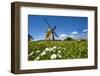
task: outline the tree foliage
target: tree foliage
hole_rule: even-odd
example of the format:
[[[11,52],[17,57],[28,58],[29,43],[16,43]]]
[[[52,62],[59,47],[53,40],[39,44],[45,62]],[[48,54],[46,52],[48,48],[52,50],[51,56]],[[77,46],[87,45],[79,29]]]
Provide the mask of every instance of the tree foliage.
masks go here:
[[[64,39],[64,41],[72,41],[74,39],[70,37],[66,37],[68,38]]]
[[[33,38],[29,33],[28,35],[28,41],[34,40],[33,39]]]

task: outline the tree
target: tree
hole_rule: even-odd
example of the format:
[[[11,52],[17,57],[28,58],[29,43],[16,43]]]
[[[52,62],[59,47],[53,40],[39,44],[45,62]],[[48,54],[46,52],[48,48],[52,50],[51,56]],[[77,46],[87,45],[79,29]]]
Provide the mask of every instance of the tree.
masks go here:
[[[33,38],[29,33],[28,35],[28,41],[34,40],[33,39]]]
[[[74,39],[70,37],[66,37],[68,38],[64,39],[64,41],[72,41]]]

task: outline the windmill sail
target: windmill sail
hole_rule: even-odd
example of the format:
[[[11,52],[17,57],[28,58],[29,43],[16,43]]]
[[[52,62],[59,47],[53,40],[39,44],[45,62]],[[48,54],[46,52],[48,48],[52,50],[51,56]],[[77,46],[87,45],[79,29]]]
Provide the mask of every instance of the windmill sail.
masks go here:
[[[47,20],[47,19],[44,18],[44,20],[47,24],[49,27],[50,28],[52,28],[49,24]]]
[[[56,26],[53,27],[53,29],[49,23],[48,23],[47,19],[44,18],[44,20],[48,26],[49,27],[45,35],[45,40],[55,40],[55,37],[54,36],[58,37],[58,36],[55,32],[54,30],[56,29]]]

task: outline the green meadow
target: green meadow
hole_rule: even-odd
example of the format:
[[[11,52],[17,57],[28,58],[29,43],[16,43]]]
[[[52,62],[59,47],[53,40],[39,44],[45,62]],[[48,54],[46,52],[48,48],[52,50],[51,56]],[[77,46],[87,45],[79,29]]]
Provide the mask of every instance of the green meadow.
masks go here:
[[[32,61],[36,60],[34,61],[43,60],[50,60],[65,59],[78,59],[87,58],[88,56],[88,46],[87,41],[78,41],[74,40],[72,41],[33,41],[28,43],[28,60],[34,60]]]

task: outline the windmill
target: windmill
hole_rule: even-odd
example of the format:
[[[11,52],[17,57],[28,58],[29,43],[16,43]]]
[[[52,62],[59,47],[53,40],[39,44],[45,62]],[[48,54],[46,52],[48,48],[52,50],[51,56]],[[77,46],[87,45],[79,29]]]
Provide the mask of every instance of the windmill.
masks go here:
[[[48,22],[47,19],[44,18],[44,20],[46,23],[48,27],[48,28],[45,35],[45,40],[55,40],[55,36],[58,37],[58,36],[55,32],[56,26],[52,27],[51,26]]]

